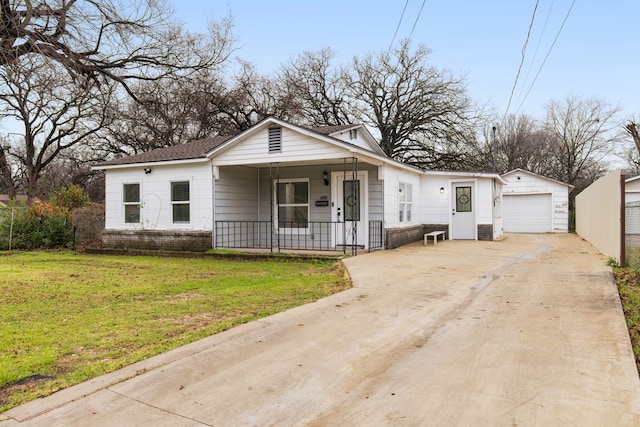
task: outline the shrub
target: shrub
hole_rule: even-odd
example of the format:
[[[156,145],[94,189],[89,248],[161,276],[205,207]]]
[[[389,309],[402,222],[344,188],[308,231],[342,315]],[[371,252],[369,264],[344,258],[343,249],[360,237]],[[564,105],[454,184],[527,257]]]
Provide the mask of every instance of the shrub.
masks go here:
[[[0,211],[0,248],[13,249],[24,249],[70,247],[73,242],[73,233],[74,221],[72,209],[88,203],[88,198],[81,188],[71,185],[62,188],[54,194],[50,202],[43,201],[36,199],[29,207],[24,203],[18,205],[14,202]]]

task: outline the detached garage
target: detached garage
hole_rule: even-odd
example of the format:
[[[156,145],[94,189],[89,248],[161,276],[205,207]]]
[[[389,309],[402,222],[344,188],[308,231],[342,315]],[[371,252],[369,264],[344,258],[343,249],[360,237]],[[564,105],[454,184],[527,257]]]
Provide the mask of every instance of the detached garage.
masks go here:
[[[502,205],[503,225],[504,232],[540,233],[555,232],[567,232],[569,220],[569,193],[573,186],[521,169],[516,169],[501,176],[507,182],[503,189],[503,201]]]

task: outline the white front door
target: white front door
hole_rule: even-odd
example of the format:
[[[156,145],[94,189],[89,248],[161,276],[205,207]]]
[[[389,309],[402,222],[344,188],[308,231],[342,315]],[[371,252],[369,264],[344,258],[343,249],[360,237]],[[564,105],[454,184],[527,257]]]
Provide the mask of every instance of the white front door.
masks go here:
[[[335,246],[346,246],[356,245],[365,249],[368,239],[368,231],[367,192],[367,171],[360,171],[355,176],[350,172],[345,173],[339,172],[332,173],[332,219],[337,225],[336,229]]]
[[[475,240],[476,235],[475,213],[474,182],[465,182],[463,183],[452,183],[452,226],[451,239],[468,239]]]

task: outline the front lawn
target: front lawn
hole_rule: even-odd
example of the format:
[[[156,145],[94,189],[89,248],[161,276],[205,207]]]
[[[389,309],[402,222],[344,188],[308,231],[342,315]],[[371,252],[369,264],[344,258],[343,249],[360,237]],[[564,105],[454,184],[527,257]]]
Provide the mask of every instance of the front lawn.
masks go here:
[[[0,253],[0,392],[0,412],[42,396],[246,322],[313,301],[350,287],[350,283],[339,261],[304,260],[236,261],[229,260],[87,255],[68,252],[29,252],[13,254]]]

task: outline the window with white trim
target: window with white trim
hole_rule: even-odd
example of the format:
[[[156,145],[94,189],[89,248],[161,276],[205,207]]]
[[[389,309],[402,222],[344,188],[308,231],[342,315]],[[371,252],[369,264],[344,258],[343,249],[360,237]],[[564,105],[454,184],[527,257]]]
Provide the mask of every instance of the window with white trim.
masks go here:
[[[412,185],[405,183],[399,183],[399,222],[411,222],[412,218]]]
[[[124,222],[128,224],[140,224],[140,210],[141,206],[140,199],[140,183],[131,183],[129,184],[123,184],[123,196],[124,218]]]
[[[308,179],[292,179],[287,181],[281,181],[276,183],[276,201],[277,207],[278,227],[282,229],[307,229],[309,220],[309,184]]]
[[[189,181],[180,181],[178,182],[171,182],[171,193],[172,219],[173,223],[190,223],[190,185]]]

